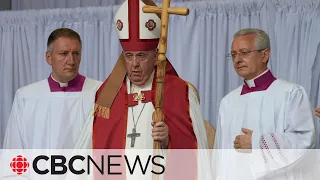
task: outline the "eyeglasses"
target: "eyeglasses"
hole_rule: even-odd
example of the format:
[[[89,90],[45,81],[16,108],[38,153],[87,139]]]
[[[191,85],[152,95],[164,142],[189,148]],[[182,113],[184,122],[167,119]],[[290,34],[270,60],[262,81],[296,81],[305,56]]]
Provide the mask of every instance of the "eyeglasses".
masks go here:
[[[260,52],[266,49],[266,48],[263,49],[256,50],[252,50],[237,52],[233,52],[227,55],[227,58],[230,59],[235,60],[236,56],[239,55],[241,57],[245,57],[249,56],[250,53],[258,51],[256,52]]]

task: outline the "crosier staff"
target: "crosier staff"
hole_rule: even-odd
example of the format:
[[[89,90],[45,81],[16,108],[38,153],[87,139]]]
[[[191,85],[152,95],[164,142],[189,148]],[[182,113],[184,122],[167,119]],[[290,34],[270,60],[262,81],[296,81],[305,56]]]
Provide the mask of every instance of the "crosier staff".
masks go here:
[[[161,8],[154,6],[145,5],[142,9],[144,13],[153,13],[160,14],[161,12],[161,26],[159,46],[158,55],[157,67],[156,82],[156,91],[155,106],[155,110],[153,113],[153,120],[155,123],[159,122],[164,121],[164,114],[162,109],[163,105],[164,89],[165,78],[166,66],[166,60],[167,42],[168,26],[169,18],[169,14],[183,15],[185,16],[189,14],[189,9],[187,8],[170,8],[170,0],[163,0],[162,3],[162,8]],[[157,150],[160,149],[160,142],[156,141],[154,141],[153,145],[153,149]],[[158,179],[158,176],[154,174],[152,179]]]

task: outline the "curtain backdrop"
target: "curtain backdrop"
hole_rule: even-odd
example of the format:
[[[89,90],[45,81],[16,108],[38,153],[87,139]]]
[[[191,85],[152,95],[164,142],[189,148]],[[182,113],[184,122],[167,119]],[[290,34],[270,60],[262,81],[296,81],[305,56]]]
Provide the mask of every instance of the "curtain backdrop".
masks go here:
[[[99,6],[103,6],[118,5],[122,4],[125,0],[12,0],[11,2],[11,6],[13,10],[17,10],[36,9],[59,8],[74,8],[78,7]],[[171,0],[172,3],[180,2],[184,2],[201,1],[199,0]],[[163,1],[161,0],[152,0],[155,2],[160,3]],[[226,0],[206,0],[209,1],[228,1]]]
[[[320,102],[319,95],[320,57],[320,31],[319,0],[238,0],[236,1],[200,1],[171,3],[175,7],[189,7],[190,15],[186,17],[170,15],[168,42],[168,58],[172,63],[181,77],[195,85],[199,91],[201,99],[201,106],[205,119],[215,126],[216,122],[219,103],[223,96],[240,85],[242,81],[234,71],[231,61],[225,58],[230,51],[232,35],[241,28],[254,27],[264,29],[271,37],[271,57],[269,66],[277,77],[300,84],[304,87],[309,95],[313,105],[318,106]],[[83,51],[80,72],[89,77],[103,81],[110,73],[121,51],[113,18],[119,6],[108,6],[106,7],[94,7],[67,9],[32,10],[0,12],[0,97],[1,101],[0,110],[0,144],[2,142],[15,91],[21,87],[48,77],[51,69],[45,60],[46,40],[50,32],[59,27],[69,27],[79,32],[83,41]]]

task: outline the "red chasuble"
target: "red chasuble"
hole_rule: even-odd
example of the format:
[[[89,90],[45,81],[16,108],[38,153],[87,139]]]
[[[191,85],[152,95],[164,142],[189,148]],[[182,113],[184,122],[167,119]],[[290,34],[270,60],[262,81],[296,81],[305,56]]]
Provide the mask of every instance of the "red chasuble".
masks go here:
[[[175,71],[168,60],[166,71],[164,91],[164,98],[163,111],[165,116],[164,121],[167,125],[169,130],[169,149],[197,149],[197,141],[193,129],[192,121],[189,112],[190,109],[188,97],[188,85],[185,81],[178,77]],[[109,119],[96,116],[94,119],[93,130],[93,149],[125,149],[127,139],[127,122],[128,106],[132,95],[127,93],[126,79],[124,79],[123,83],[111,107]],[[197,179],[197,168],[196,151],[181,153],[175,151],[168,155],[169,159],[165,159],[167,163],[166,168],[165,179],[179,178],[188,179]],[[150,99],[155,106],[156,82],[155,75],[154,78],[151,92],[146,94],[146,100]],[[125,170],[122,166],[120,169],[122,175],[108,175],[108,179],[125,179]],[[103,88],[107,82],[107,79],[97,92],[96,98],[97,100]],[[117,162],[123,166],[125,165],[124,159],[117,161],[113,161],[113,163]],[[181,164],[182,159],[187,163]],[[97,177],[101,177],[100,173]],[[95,178],[99,180],[103,178]],[[152,119],[150,119],[151,124]]]
[[[166,75],[165,81],[163,110],[165,117],[164,122],[168,125],[170,142],[168,147],[171,149],[192,149],[197,148],[197,143],[189,113],[188,86],[186,82],[175,76],[171,75]],[[99,117],[95,117],[93,128],[93,149],[124,149],[127,138],[126,126],[127,122],[128,106],[128,94],[125,79],[121,88],[110,110],[110,118],[106,119]],[[151,93],[151,100],[155,106],[155,91],[156,81],[154,78]],[[100,89],[97,93],[97,98],[99,95]],[[100,88],[104,88],[104,83]],[[151,124],[152,119],[150,119]]]

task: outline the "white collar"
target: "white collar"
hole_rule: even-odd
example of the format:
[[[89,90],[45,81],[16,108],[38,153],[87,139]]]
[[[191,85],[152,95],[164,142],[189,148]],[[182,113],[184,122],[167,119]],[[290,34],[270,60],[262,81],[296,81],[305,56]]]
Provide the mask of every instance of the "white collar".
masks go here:
[[[62,83],[53,78],[52,73],[51,74],[51,78],[56,82],[60,84],[60,87],[67,87],[68,86],[68,82],[66,83]]]
[[[258,76],[253,79],[249,80],[245,80],[245,81],[250,88],[255,87],[255,83],[254,80],[260,77],[269,71],[269,69],[266,70]]]

